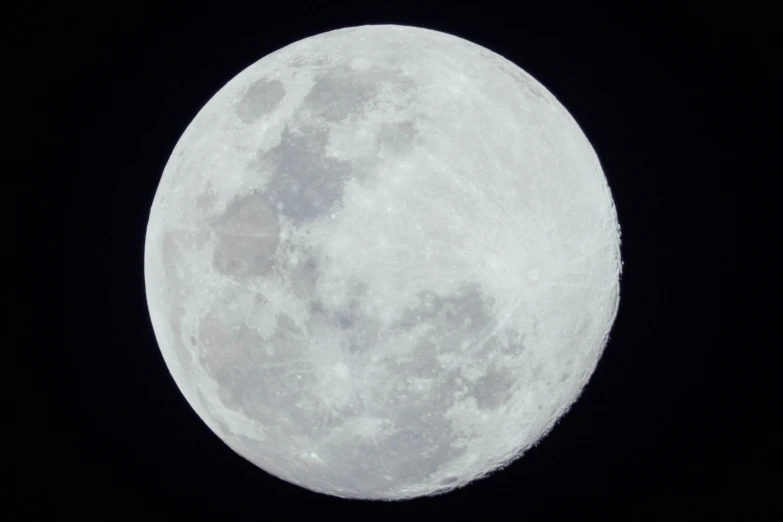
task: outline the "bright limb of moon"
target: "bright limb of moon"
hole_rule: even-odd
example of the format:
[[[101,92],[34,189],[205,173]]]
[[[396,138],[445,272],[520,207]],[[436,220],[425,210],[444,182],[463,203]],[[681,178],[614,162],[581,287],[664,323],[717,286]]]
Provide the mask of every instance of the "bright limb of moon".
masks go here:
[[[178,142],[166,166],[152,206],[145,245],[145,276],[150,316],[166,364],[188,402],[211,429],[237,453],[281,479],[318,492],[352,498],[399,499],[439,493],[464,485],[511,462],[543,437],[579,396],[604,350],[619,305],[620,235],[613,200],[596,154],[574,119],[542,85],[504,57],[457,37],[420,28],[386,25],[342,29],[307,38],[272,53],[238,74],[203,107]]]

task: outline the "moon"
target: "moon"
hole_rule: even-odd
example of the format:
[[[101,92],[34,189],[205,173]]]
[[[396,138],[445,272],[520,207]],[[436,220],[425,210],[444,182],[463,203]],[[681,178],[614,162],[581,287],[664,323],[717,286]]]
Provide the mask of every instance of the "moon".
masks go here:
[[[164,361],[186,400],[214,433],[239,455],[276,477],[316,492],[346,498],[396,500],[448,492],[508,465],[541,439],[578,398],[604,351],[619,306],[620,230],[611,193],[596,153],[571,114],[538,82],[508,59],[459,37],[418,27],[371,25],[330,31],[290,44],[242,70],[206,103],[184,132],[168,160],[153,201],[146,233],[144,268],[149,314]]]

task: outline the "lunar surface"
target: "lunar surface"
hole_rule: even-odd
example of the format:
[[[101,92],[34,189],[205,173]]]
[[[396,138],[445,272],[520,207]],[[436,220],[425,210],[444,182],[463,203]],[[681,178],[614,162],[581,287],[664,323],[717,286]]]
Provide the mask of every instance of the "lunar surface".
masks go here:
[[[239,73],[202,108],[175,146],[155,195],[147,230],[144,267],[149,313],[163,357],[178,387],[204,422],[234,451],[272,475],[310,490],[340,497],[393,500],[441,493],[464,485],[510,463],[541,439],[577,399],[601,357],[619,305],[620,231],[611,194],[594,149],[567,110],[535,79],[501,56],[458,37],[420,28],[386,25],[342,29],[304,39],[272,53]]]

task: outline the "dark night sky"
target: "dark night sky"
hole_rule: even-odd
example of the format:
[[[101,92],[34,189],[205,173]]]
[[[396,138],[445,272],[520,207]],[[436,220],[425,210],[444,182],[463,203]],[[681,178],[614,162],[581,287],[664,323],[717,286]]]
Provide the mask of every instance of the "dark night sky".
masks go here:
[[[772,28],[762,13],[673,8],[657,2],[644,9],[550,7],[491,7],[486,3],[389,3],[389,7],[356,7],[360,5],[316,1],[295,7],[228,8],[224,2],[168,8],[106,2],[102,9],[38,7],[19,24],[25,36],[17,42],[21,95],[33,97],[23,130],[38,134],[25,158],[46,165],[32,169],[21,198],[28,204],[17,246],[32,274],[16,307],[32,369],[19,402],[24,430],[15,480],[27,509],[46,511],[56,518],[100,513],[112,520],[121,514],[158,519],[256,520],[275,514],[358,514],[376,517],[458,513],[517,513],[525,515],[579,508],[587,497],[603,497],[606,504],[622,504],[626,520],[648,515],[666,520],[756,511],[746,519],[761,519],[771,487],[771,435],[754,424],[773,385],[750,373],[757,345],[743,324],[752,312],[741,300],[739,198],[745,187],[768,172],[759,152],[773,142],[763,134],[770,124],[773,64],[768,45]],[[268,53],[304,37],[340,27],[375,23],[416,25],[455,34],[506,56],[544,84],[574,116],[597,151],[613,194],[623,232],[621,304],[608,349],[580,400],[546,439],[508,469],[446,496],[389,504],[351,502],[314,494],[271,477],[234,454],[203,424],[181,396],[161,358],[147,313],[143,275],[143,241],[149,209],[161,172],[179,136],[204,103],[234,75]],[[41,314],[54,315],[54,321],[41,322]]]

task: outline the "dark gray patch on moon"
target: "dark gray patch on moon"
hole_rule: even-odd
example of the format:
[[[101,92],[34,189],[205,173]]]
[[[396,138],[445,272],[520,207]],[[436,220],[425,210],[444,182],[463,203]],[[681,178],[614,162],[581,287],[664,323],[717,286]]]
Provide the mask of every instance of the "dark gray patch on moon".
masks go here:
[[[393,431],[380,442],[389,458],[385,467],[391,467],[394,476],[403,481],[415,481],[434,473],[444,464],[463,454],[467,449],[454,447],[453,443],[456,436],[450,419],[445,416],[445,412],[452,406],[454,391],[457,387],[456,376],[453,372],[442,372],[433,377],[431,388],[419,390],[411,386],[410,375],[403,371],[394,375],[388,385],[386,396],[392,416]]]
[[[444,319],[452,327],[452,331],[464,333],[474,332],[472,333],[482,332],[493,323],[493,315],[490,311],[494,305],[494,297],[485,297],[479,286],[475,284],[465,284],[459,288],[456,294],[438,299],[436,306]]]
[[[288,277],[293,293],[301,299],[310,300],[315,293],[317,288],[317,284],[320,274],[320,270],[317,257],[308,253],[301,257],[296,265],[290,268],[286,271],[289,275]]]
[[[399,154],[411,150],[415,141],[418,136],[418,131],[414,121],[405,121],[401,122],[384,122],[379,131],[377,137],[378,146],[383,151],[387,151],[393,154]]]
[[[531,376],[534,381],[539,380],[543,374],[543,372],[544,368],[542,364],[538,363],[532,367]]]
[[[328,136],[328,130],[319,126],[314,125],[304,127],[301,133],[292,131],[287,127],[283,130],[280,143],[259,158],[259,167],[264,168],[271,165],[274,171],[265,189],[265,199],[280,214],[288,218],[297,226],[318,218],[332,211],[341,201],[345,182],[353,175],[353,169],[350,164],[325,155]]]
[[[487,373],[475,381],[470,387],[469,395],[475,397],[478,408],[492,410],[504,404],[513,394],[513,388],[518,379],[508,368],[491,367]]]
[[[400,94],[413,90],[416,84],[400,72],[374,69],[369,72],[357,72],[344,65],[331,67],[317,77],[312,88],[293,117],[294,125],[286,125],[282,131],[279,143],[268,150],[259,151],[256,159],[250,163],[249,169],[270,174],[264,189],[268,202],[278,214],[287,218],[297,227],[327,215],[341,205],[346,181],[353,178],[363,178],[366,173],[364,169],[350,162],[337,159],[326,154],[332,124],[340,122],[352,115],[361,116],[365,110],[373,107],[383,86],[388,85]],[[418,134],[414,121],[385,123],[377,138],[379,145],[395,154],[410,149]]]
[[[495,353],[500,353],[512,357],[519,357],[526,349],[525,344],[526,334],[512,327],[507,326],[503,329],[502,336],[500,332],[492,333],[478,350],[477,357],[489,358]]]
[[[293,68],[305,68],[317,70],[327,65],[327,60],[323,57],[306,57],[301,55],[297,55],[287,61],[287,65]]]
[[[341,121],[354,114],[361,113],[369,102],[375,98],[379,90],[379,80],[389,77],[387,75],[375,74],[371,75],[359,74],[348,67],[339,66],[328,70],[317,78],[313,87],[304,100],[303,107],[307,110],[329,122],[335,123]]]
[[[427,379],[436,377],[442,369],[437,359],[439,351],[437,346],[431,341],[427,339],[420,340],[411,355],[402,358],[397,361],[395,365],[401,372],[416,378]]]
[[[371,497],[394,491],[411,484],[423,484],[427,477],[438,472],[442,466],[464,454],[468,448],[454,446],[457,436],[453,430],[452,422],[444,415],[453,402],[454,376],[441,375],[431,389],[419,390],[410,386],[409,375],[394,366],[389,366],[390,380],[373,390],[373,394],[366,402],[370,414],[388,419],[389,425],[373,439],[364,439],[353,436],[323,445],[318,452],[320,459],[326,464],[321,472],[322,479],[328,483],[339,483]],[[378,470],[378,473],[367,474],[366,470]]]
[[[309,395],[305,392],[315,386],[315,379],[307,355],[307,348],[305,340],[292,320],[286,315],[278,316],[278,328],[270,339],[264,340],[259,333],[240,322],[210,314],[200,321],[199,334],[201,342],[206,348],[206,353],[200,357],[205,368],[218,385],[218,396],[226,408],[242,412],[265,425],[293,426],[299,433],[307,433],[313,422],[310,415],[297,405]]]
[[[284,97],[286,92],[283,83],[278,80],[259,80],[255,82],[246,90],[236,108],[236,113],[242,122],[248,124],[255,122],[262,116],[268,114],[274,110]]]
[[[433,325],[435,327],[431,334],[433,340],[438,339],[439,349],[448,351],[459,348],[463,341],[476,341],[487,329],[492,327],[494,323],[494,298],[484,295],[479,285],[472,283],[465,283],[459,287],[455,293],[443,296],[430,291],[418,292],[419,304],[404,313],[397,326],[404,329],[409,329],[421,324]]]
[[[534,82],[527,80],[517,73],[499,65],[495,65],[495,69],[499,71],[504,75],[508,77],[514,81],[520,89],[533,98],[536,98],[549,104],[549,99],[544,94],[539,87],[536,86]]]
[[[208,316],[200,322],[199,343],[208,350],[201,360],[218,386],[218,396],[226,407],[243,412],[266,427],[266,440],[258,445],[256,455],[266,455],[278,469],[286,469],[288,477],[305,482],[319,482],[326,488],[332,483],[371,496],[394,491],[413,483],[420,483],[468,450],[455,445],[457,435],[445,414],[453,403],[458,376],[457,370],[438,371],[436,357],[440,352],[432,342],[424,340],[413,357],[404,359],[389,358],[381,362],[387,369],[385,381],[364,391],[345,405],[326,409],[314,391],[317,387],[308,338],[321,330],[303,331],[287,315],[280,315],[276,332],[266,341],[254,330],[225,316]],[[373,343],[373,326],[361,309],[362,297],[367,288],[355,281],[355,301],[340,310],[329,310],[315,304],[310,324],[323,323],[338,328],[342,325],[355,332],[354,343],[366,346]],[[466,286],[454,295],[437,298],[432,306],[441,320],[463,320],[464,314],[477,313],[479,293],[475,287]],[[269,452],[275,441],[287,448],[297,435],[310,439],[310,448],[301,450],[317,452],[317,463],[294,465]],[[384,419],[388,424],[372,438],[362,438],[351,427],[342,432],[344,423],[362,415]],[[430,379],[432,385],[424,390],[414,387],[410,379],[417,377]]]
[[[321,317],[329,324],[342,331],[347,337],[347,351],[360,356],[372,350],[379,341],[380,324],[377,319],[368,314],[364,307],[365,299],[367,292],[367,284],[357,279],[352,278],[345,282],[345,287],[347,291],[348,299],[346,304],[337,308],[330,308],[324,305],[323,301],[315,297],[313,292],[307,296],[311,301],[309,308],[313,317]]]
[[[453,354],[466,363],[472,362],[482,368],[497,353],[504,351],[521,351],[521,346],[513,341],[502,346],[496,334],[485,337],[495,325],[493,308],[494,298],[485,296],[477,284],[463,284],[455,293],[443,296],[427,291],[419,293],[419,304],[406,312],[399,326],[403,328],[411,328],[420,324],[434,325],[435,329],[428,332],[419,342],[411,355],[399,361],[397,370],[402,374],[425,378],[437,377],[444,371],[437,359],[438,355]],[[495,409],[511,397],[513,388],[518,379],[509,369],[492,365],[486,373],[473,382],[467,382],[466,395],[473,396],[481,409]],[[455,378],[459,375],[456,370],[447,374],[449,378]],[[454,384],[453,390],[460,388]]]
[[[375,67],[358,71],[343,63],[331,67],[316,77],[313,87],[304,99],[299,111],[314,115],[330,123],[340,123],[352,116],[359,117],[368,111],[377,108],[383,99],[379,96],[385,91],[393,93],[392,99],[387,99],[385,103],[392,103],[403,109],[408,100],[408,96],[416,90],[417,82],[399,69],[392,70]],[[390,125],[408,126],[410,122],[400,124],[394,123]]]
[[[256,192],[249,195],[235,198],[223,214],[213,221],[212,226],[218,239],[213,256],[213,267],[221,274],[244,278],[261,275],[268,271],[274,263],[274,255],[280,242],[280,225],[274,211],[260,194]]]

